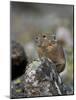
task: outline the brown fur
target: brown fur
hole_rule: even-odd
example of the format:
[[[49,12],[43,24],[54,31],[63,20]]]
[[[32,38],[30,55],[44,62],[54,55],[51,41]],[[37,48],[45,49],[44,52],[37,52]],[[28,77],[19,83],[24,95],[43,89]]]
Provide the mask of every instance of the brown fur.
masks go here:
[[[48,34],[43,35],[45,34],[41,34],[41,38],[40,35],[35,37],[37,37],[36,43],[37,45],[37,49],[40,59],[42,57],[46,57],[52,60],[56,65],[56,66],[58,73],[62,72],[64,70],[65,66],[65,57],[64,52],[62,46],[55,40],[53,38],[51,42],[50,35],[48,38]],[[38,40],[38,38],[39,38],[39,39]],[[38,45],[38,43],[39,43],[39,44]]]

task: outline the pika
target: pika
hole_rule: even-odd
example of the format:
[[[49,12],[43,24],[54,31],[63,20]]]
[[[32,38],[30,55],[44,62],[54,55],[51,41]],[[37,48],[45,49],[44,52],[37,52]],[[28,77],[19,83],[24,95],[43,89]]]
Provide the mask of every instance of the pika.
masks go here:
[[[39,33],[35,35],[34,38],[37,49],[37,50],[39,57],[40,58],[44,57],[48,58],[54,62],[52,63],[55,63],[57,70],[58,73],[60,73],[64,71],[65,67],[65,65],[66,61],[64,52],[63,48],[56,39],[56,37],[53,33],[52,35],[49,33]]]

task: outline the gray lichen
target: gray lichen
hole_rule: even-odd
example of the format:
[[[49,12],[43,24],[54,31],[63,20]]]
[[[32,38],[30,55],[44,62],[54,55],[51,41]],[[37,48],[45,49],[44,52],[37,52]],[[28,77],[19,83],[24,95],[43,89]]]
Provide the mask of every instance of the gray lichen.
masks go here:
[[[46,58],[44,58],[41,60],[38,59],[34,61],[26,67],[26,69],[25,74],[16,80],[14,80],[11,84],[11,92],[12,96],[11,96],[12,98],[27,97],[31,97],[46,96],[50,96],[63,95],[72,93],[73,92],[69,92],[63,83],[61,78],[59,74],[57,73],[55,64],[53,62]]]

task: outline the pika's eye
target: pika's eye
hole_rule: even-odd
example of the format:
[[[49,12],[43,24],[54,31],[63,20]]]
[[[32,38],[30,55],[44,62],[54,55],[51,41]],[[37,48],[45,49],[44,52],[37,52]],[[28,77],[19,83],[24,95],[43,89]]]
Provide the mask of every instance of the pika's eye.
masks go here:
[[[47,37],[45,36],[47,35],[43,35],[43,38]]]

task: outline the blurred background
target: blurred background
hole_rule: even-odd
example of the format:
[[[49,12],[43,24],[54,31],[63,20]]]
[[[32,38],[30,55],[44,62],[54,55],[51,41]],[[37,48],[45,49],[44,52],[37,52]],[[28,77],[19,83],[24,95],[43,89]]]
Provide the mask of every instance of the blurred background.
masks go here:
[[[59,40],[61,42],[65,52],[66,58],[66,67],[64,73],[66,74],[63,74],[62,72],[65,83],[69,83],[67,82],[73,83],[73,51],[73,6],[71,5],[63,5],[47,4],[32,3],[20,2],[11,2],[10,16],[10,28],[11,40],[14,40],[20,43],[24,46],[26,52],[29,59],[33,59],[37,57],[38,56],[34,46],[32,37],[34,33],[43,32],[55,33],[58,41]]]

